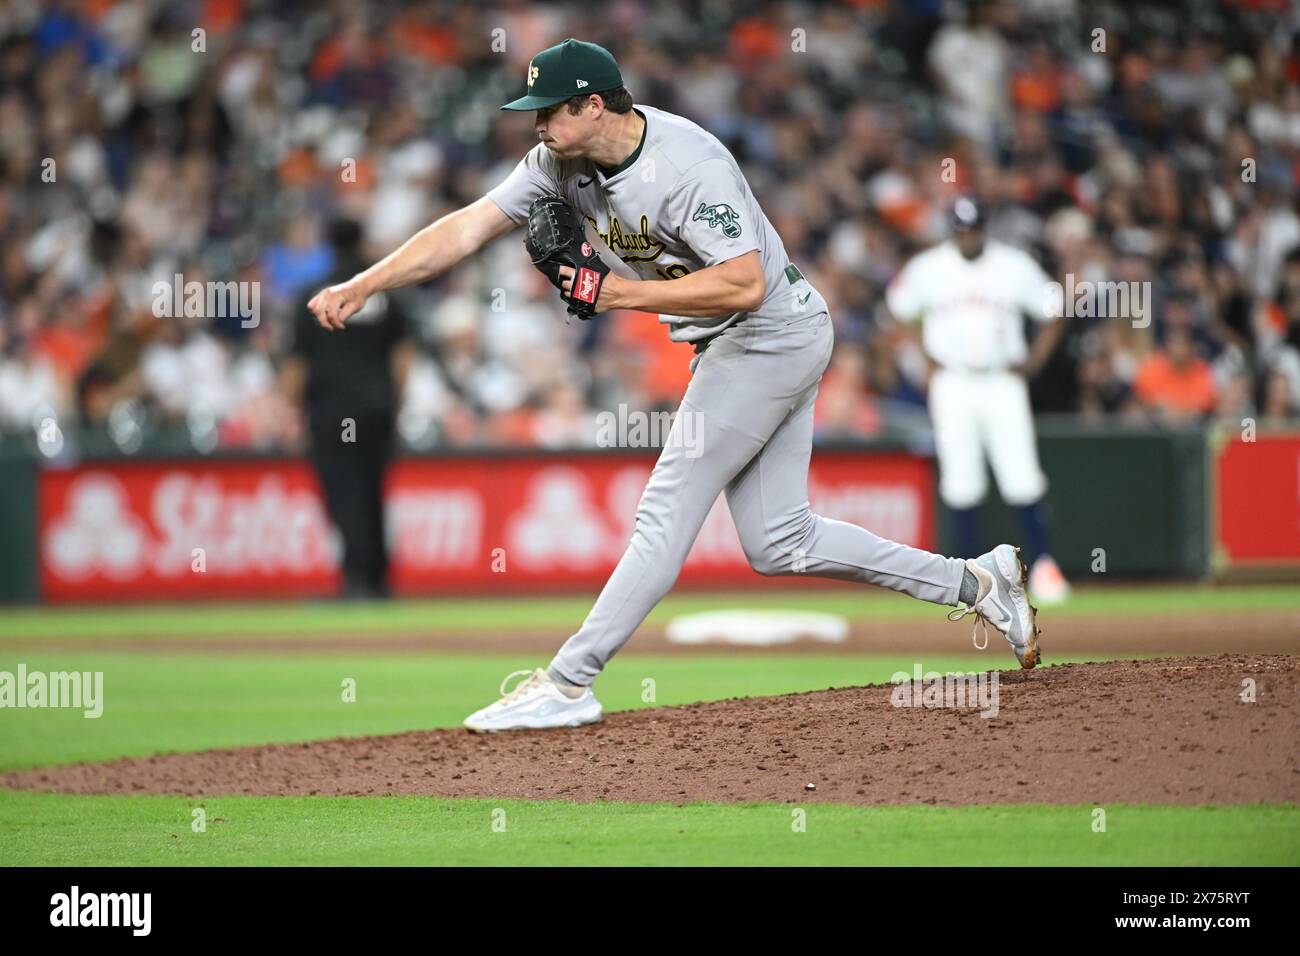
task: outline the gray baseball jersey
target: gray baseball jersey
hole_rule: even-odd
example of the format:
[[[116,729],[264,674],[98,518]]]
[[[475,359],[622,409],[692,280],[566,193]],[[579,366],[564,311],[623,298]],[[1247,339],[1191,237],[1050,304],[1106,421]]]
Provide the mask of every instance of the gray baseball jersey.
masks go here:
[[[558,161],[539,143],[504,182],[488,194],[514,223],[523,223],[532,200],[545,193],[562,195],[587,217],[609,246],[644,279],[669,280],[758,249],[768,289],[759,309],[708,319],[662,316],[674,340],[699,342],[691,382],[638,507],[631,542],[579,631],[569,638],[550,665],[551,674],[577,685],[589,685],[672,586],[709,511],[724,491],[744,550],[754,570],[767,575],[799,573],[881,585],[936,603],[956,605],[965,563],[886,540],[861,528],[811,513],[807,489],[816,393],[833,348],[833,328],[825,300],[787,260],[783,244],[759,206],[732,156],[714,136],[686,119],[649,107],[637,106],[647,123],[641,148],[607,177],[589,161]],[[689,415],[692,441],[682,439]]]
[[[674,341],[699,341],[743,320],[752,325],[781,326],[795,313],[815,314],[828,308],[824,299],[791,265],[782,242],[758,204],[734,158],[715,136],[683,117],[647,106],[636,106],[646,125],[640,149],[608,177],[589,159],[559,160],[541,142],[526,154],[507,179],[487,194],[514,223],[525,223],[530,203],[543,194],[561,195],[589,222],[610,248],[644,280],[670,280],[757,250],[766,282],[766,298],[756,311],[706,318],[660,315]]]

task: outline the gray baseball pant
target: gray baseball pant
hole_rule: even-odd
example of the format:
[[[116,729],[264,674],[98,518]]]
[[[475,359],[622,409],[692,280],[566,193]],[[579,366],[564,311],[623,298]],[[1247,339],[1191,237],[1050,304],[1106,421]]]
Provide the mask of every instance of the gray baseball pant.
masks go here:
[[[807,485],[813,433],[813,412],[819,382],[830,360],[834,336],[829,314],[799,315],[782,325],[752,326],[743,321],[715,337],[700,356],[665,445],[639,503],[631,542],[578,632],[569,638],[550,664],[551,673],[575,685],[589,686],[673,585],[715,499],[724,489],[742,547],[753,569],[763,575],[803,574],[884,586],[933,603],[956,606],[965,563],[883,539],[857,526],[811,513]],[[691,439],[684,439],[685,416],[693,416]]]

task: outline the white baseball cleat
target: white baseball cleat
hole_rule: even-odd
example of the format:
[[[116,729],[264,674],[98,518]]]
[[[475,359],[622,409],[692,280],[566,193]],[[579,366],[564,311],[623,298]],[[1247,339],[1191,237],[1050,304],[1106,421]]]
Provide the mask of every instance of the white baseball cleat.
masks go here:
[[[511,672],[503,681],[500,688],[501,698],[492,704],[472,714],[464,720],[464,727],[476,732],[490,732],[510,730],[573,727],[599,722],[602,718],[602,707],[589,687],[583,688],[580,696],[572,698],[565,694],[543,669]],[[511,679],[524,674],[525,678],[507,693],[506,686]]]
[[[956,621],[973,612],[976,616],[971,638],[976,648],[983,651],[987,646],[987,626],[991,625],[1006,637],[1022,667],[1031,670],[1041,659],[1038,643],[1039,631],[1036,622],[1037,609],[1030,603],[1027,591],[1027,572],[1018,548],[1003,543],[980,557],[966,560],[966,565],[979,581],[978,597],[973,605],[949,612],[949,620]],[[981,621],[985,622],[984,645],[978,643],[976,636]]]
[[[1029,575],[1029,592],[1036,601],[1044,605],[1058,605],[1068,600],[1071,592],[1070,586],[1054,560],[1049,555],[1042,555],[1034,562]]]

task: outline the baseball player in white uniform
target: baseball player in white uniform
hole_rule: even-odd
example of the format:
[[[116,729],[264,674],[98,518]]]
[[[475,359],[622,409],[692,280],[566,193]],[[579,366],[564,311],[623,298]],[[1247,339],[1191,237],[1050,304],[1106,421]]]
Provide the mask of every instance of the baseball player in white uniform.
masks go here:
[[[815,515],[809,509],[807,480],[817,386],[831,355],[833,331],[825,300],[792,263],[731,155],[715,136],[681,116],[632,103],[613,57],[597,45],[569,39],[536,55],[528,66],[527,94],[502,109],[536,111],[535,128],[540,140],[505,181],[481,199],[423,229],[392,254],[347,282],[321,291],[308,303],[323,326],[338,329],[374,292],[434,277],[499,236],[529,221],[534,201],[558,195],[577,211],[636,276],[604,275],[595,310],[630,309],[659,314],[672,340],[694,342],[693,375],[674,425],[637,508],[632,540],[586,619],[545,668],[508,675],[499,700],[469,716],[464,725],[475,731],[574,726],[600,721],[603,711],[590,685],[672,586],[706,517],[719,495],[725,494],[745,553],[756,571],[768,575],[800,573],[882,585],[933,603],[966,607],[949,613],[953,620],[968,614],[1002,632],[1025,669],[1039,660],[1038,633],[1018,550],[1007,544],[968,561],[940,556],[877,537],[863,528]],[[573,269],[563,268],[561,294],[573,304],[590,289],[572,290]],[[689,445],[674,438],[686,415],[694,416],[696,439]],[[519,673],[525,678],[509,691],[505,685]]]
[[[977,200],[963,195],[952,205],[953,237],[913,257],[891,282],[885,299],[890,313],[904,323],[922,322],[921,344],[933,367],[929,383],[929,401],[939,465],[941,498],[953,513],[960,544],[969,554],[979,547],[977,511],[987,493],[986,457],[1004,500],[1018,511],[1035,560],[1029,579],[1030,593],[1041,603],[1057,603],[1068,597],[1068,585],[1050,553],[1044,496],[1048,485],[1039,463],[1026,379],[1040,369],[1058,342],[1064,324],[1050,278],[1032,257],[1020,249],[984,237],[984,213]],[[1024,332],[1024,315],[1044,324],[1030,351]]]

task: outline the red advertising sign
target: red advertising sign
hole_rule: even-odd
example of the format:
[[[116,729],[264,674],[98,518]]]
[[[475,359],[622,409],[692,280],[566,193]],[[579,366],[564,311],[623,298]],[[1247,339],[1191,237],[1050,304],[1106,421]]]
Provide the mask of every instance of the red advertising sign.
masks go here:
[[[136,599],[156,597],[305,596],[332,593],[338,587],[341,544],[325,513],[315,477],[305,461],[107,462],[41,474],[39,489],[38,528],[42,594],[49,601]],[[390,472],[385,498],[393,590],[406,595],[600,588],[631,537],[636,506],[655,456],[583,454],[566,457],[532,455],[399,460]],[[918,547],[933,548],[935,529],[930,461],[901,454],[826,452],[815,454],[810,476],[809,501],[818,513],[859,524],[880,535]],[[745,587],[780,579],[760,579],[748,567],[723,497],[719,497],[679,578],[684,585]]]
[[[1300,566],[1300,433],[1271,433],[1261,432],[1248,441],[1237,439],[1225,443],[1212,459],[1215,514],[1215,565],[1220,570],[1238,567],[1275,567]]]

